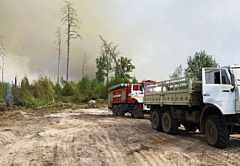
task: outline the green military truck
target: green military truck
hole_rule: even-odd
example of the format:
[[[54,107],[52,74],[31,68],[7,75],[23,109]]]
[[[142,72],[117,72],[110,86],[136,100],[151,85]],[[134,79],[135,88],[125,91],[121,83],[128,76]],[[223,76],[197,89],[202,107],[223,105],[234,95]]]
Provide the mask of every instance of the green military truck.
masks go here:
[[[150,109],[150,117],[152,128],[169,134],[177,134],[178,126],[183,125],[186,130],[193,131],[199,130],[201,133],[205,133],[207,142],[212,146],[219,148],[226,148],[229,142],[230,134],[239,133],[240,131],[240,101],[239,97],[240,83],[240,66],[228,66],[230,67],[214,68],[202,68],[202,81],[195,81],[185,78],[173,80],[162,81],[152,85],[145,86],[144,102]]]

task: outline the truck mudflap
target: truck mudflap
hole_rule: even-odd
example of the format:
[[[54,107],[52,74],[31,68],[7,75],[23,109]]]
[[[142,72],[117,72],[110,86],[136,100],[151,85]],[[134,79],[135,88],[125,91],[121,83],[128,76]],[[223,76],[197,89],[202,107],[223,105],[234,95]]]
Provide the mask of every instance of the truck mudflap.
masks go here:
[[[150,111],[150,107],[149,107],[145,104],[143,104],[143,110],[146,111]]]
[[[236,112],[240,114],[240,101],[236,101]]]
[[[235,114],[231,115],[224,115],[223,117],[223,121],[226,125],[233,126],[240,126],[240,114]]]
[[[234,115],[230,115],[224,116],[224,123],[229,126],[228,128],[230,132],[230,134],[240,134],[240,114],[236,114]]]

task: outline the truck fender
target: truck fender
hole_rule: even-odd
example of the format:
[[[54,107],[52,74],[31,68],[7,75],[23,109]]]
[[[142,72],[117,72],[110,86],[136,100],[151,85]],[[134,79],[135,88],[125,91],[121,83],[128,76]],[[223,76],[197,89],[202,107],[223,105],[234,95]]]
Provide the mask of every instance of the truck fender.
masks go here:
[[[138,98],[132,97],[132,99],[134,102],[132,103],[143,103],[143,100],[141,100]]]
[[[210,115],[215,114],[221,115],[222,118],[222,114],[219,108],[216,106],[212,104],[207,104],[203,107],[202,112],[200,118],[200,132],[203,133],[205,132],[205,122],[206,118]]]

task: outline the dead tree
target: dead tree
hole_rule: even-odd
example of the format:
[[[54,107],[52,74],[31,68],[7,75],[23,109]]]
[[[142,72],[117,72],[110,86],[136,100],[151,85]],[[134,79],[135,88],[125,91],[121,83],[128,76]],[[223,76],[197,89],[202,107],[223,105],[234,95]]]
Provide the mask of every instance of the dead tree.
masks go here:
[[[57,82],[59,85],[60,81],[60,67],[61,53],[62,52],[61,45],[62,41],[61,36],[61,29],[62,28],[58,27],[56,32],[57,38],[57,42],[56,40],[58,52],[58,61],[57,76]]]
[[[64,0],[65,4],[63,8],[61,8],[61,13],[63,14],[62,23],[67,26],[66,27],[65,32],[67,36],[67,62],[66,77],[66,81],[68,81],[69,77],[69,69],[70,51],[71,39],[81,38],[81,36],[79,32],[78,31],[80,27],[79,28],[79,23],[78,16],[75,9],[74,10],[73,4],[69,1],[65,1]]]
[[[82,65],[82,78],[83,78],[85,74],[85,70],[86,66],[85,68],[86,64],[86,57],[87,53],[85,52],[83,56]]]
[[[2,72],[2,83],[4,80],[4,73],[5,59],[4,59],[6,55],[6,49],[4,48],[3,41],[3,36],[0,36],[0,56],[2,60],[2,68],[1,66]]]
[[[105,62],[103,61],[102,63],[105,63],[106,67],[105,69],[106,71],[106,83],[108,86],[110,73],[112,70],[112,57],[110,56],[111,48],[112,47],[110,42],[109,44],[106,40],[105,41],[101,35],[100,34],[99,36],[102,41],[102,46],[100,47],[101,51],[101,55],[102,57],[105,61]]]
[[[1,55],[2,61],[2,82],[4,82],[4,72],[5,62],[5,58],[4,60],[5,55]]]
[[[118,62],[117,58],[120,53],[118,49],[118,45],[114,46],[113,46],[112,42],[108,42],[104,39],[103,38],[100,34],[99,36],[103,43],[102,48],[101,47],[102,52],[104,51],[106,56],[108,57],[107,64],[107,85],[109,81],[109,73],[111,69],[111,63],[112,59],[114,61],[116,66],[116,70],[118,70],[118,73],[122,73],[123,77],[127,79],[127,77],[125,73],[122,68],[122,67]]]

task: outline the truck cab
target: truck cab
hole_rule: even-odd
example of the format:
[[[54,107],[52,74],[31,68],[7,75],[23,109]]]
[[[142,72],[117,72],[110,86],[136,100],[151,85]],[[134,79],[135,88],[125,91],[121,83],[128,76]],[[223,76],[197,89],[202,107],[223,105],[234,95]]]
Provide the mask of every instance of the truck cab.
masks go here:
[[[220,148],[225,148],[229,141],[230,134],[240,133],[240,126],[239,128],[240,120],[240,101],[239,97],[240,95],[239,91],[240,85],[240,66],[227,66],[229,67],[213,68],[202,68],[202,94],[204,106],[203,110],[201,114],[200,123],[200,128],[201,132],[205,133],[207,141],[210,145]]]
[[[203,102],[206,104],[211,104],[218,108],[224,116],[225,115],[231,115],[235,114],[240,113],[240,102],[239,98],[240,78],[240,66],[228,66],[230,67],[214,68],[203,68],[202,71],[202,90]]]
[[[130,97],[136,99],[139,103],[143,103],[144,92],[143,85],[141,84],[131,84],[131,90],[130,92],[132,93],[129,93]]]

